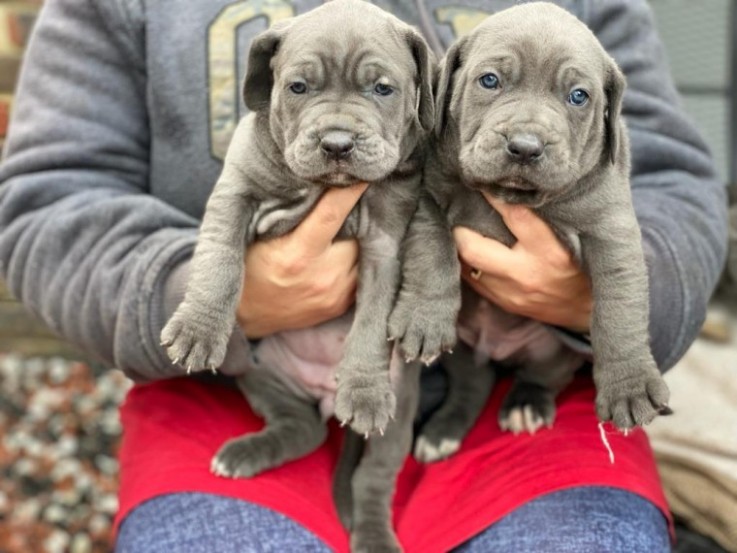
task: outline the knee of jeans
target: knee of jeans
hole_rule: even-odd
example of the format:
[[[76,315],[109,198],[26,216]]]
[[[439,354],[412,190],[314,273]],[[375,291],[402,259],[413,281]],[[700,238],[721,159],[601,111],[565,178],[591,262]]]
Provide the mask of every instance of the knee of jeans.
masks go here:
[[[591,487],[570,490],[569,494],[573,499],[572,507],[579,506],[577,510],[581,517],[580,524],[582,538],[591,540],[597,551],[614,552],[648,552],[657,553],[670,551],[670,537],[667,520],[659,508],[649,501],[638,495],[628,491],[605,487]]]
[[[126,518],[121,525],[115,547],[115,553],[172,553],[183,551],[190,553],[244,553],[252,551],[272,552],[277,551],[298,551],[308,553],[326,553],[329,549],[319,538],[295,521],[270,509],[248,502],[215,495],[199,493],[174,493],[152,499],[136,507]]]
[[[171,532],[166,528],[172,521],[157,515],[157,504],[163,501],[159,498],[155,498],[140,505],[131,511],[121,523],[117,533],[115,544],[115,553],[156,553],[164,551],[172,546],[171,539]]]
[[[576,526],[563,527],[553,537],[560,545],[550,551],[565,551],[562,545],[569,541],[572,547],[568,550],[579,552],[634,553],[666,553],[670,551],[670,540],[667,524],[663,516],[655,506],[651,506],[654,512],[646,512],[641,508],[628,514],[592,513],[582,516]]]
[[[556,552],[585,553],[658,553],[670,551],[670,539],[666,519],[655,505],[631,492],[603,487],[576,488],[546,495],[522,506],[459,548],[457,552],[472,553],[486,551],[505,552],[534,551],[538,553]]]

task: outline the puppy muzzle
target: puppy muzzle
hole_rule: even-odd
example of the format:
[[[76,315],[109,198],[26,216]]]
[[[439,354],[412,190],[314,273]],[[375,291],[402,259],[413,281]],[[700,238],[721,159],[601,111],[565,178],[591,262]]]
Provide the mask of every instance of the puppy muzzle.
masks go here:
[[[326,184],[330,186],[349,186],[361,181],[368,182],[379,180],[393,171],[399,160],[397,151],[389,146],[376,132],[372,132],[366,125],[348,127],[331,125],[303,131],[285,153],[286,161],[298,175],[314,182]]]
[[[506,143],[505,150],[508,157],[512,162],[521,165],[526,165],[539,162],[544,157],[546,145],[538,135],[530,133],[517,133],[506,138]]]
[[[328,160],[333,161],[348,160],[355,149],[355,137],[354,133],[342,130],[331,130],[321,136],[319,144],[320,148]]]

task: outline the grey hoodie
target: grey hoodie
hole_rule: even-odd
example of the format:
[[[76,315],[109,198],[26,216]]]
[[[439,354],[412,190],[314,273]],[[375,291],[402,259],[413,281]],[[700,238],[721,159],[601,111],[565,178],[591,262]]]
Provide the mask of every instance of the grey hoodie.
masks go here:
[[[201,217],[236,121],[245,114],[239,91],[250,39],[273,22],[315,8],[319,0],[46,0],[25,58],[0,174],[0,272],[15,296],[59,334],[141,381],[182,374],[180,368],[172,366],[159,344],[159,331],[180,300]],[[716,180],[711,157],[701,137],[682,112],[646,0],[570,0],[557,2],[587,23],[626,73],[629,87],[623,103],[632,143],[634,200],[642,230],[650,277],[652,346],[661,369],[671,367],[688,348],[699,328],[725,256],[726,228],[725,187]],[[516,3],[510,0],[380,0],[379,4],[419,28],[439,52],[488,14]],[[249,343],[236,331],[223,370],[231,375],[245,369]]]

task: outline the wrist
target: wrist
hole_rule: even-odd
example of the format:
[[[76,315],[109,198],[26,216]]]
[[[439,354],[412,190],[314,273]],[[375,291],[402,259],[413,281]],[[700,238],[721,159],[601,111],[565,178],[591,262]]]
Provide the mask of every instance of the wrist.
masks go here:
[[[268,325],[264,319],[259,317],[255,317],[251,314],[247,313],[245,307],[241,304],[236,314],[236,320],[238,325],[241,329],[247,340],[253,342],[261,339],[268,335],[279,331],[281,329],[275,329],[271,327],[274,325]]]
[[[590,324],[591,312],[590,311],[583,313],[577,313],[574,318],[562,326],[567,329],[578,334],[588,337],[590,330]]]

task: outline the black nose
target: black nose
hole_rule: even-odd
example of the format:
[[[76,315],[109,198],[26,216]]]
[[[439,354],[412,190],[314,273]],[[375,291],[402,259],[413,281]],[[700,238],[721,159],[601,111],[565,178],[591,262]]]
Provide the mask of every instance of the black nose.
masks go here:
[[[353,135],[349,132],[338,130],[334,130],[326,133],[321,139],[320,146],[323,151],[329,158],[338,159],[345,159],[350,155],[354,148],[354,142]]]
[[[520,133],[510,137],[507,142],[506,151],[511,158],[518,163],[525,164],[537,161],[543,154],[545,146],[538,136],[532,134]]]

